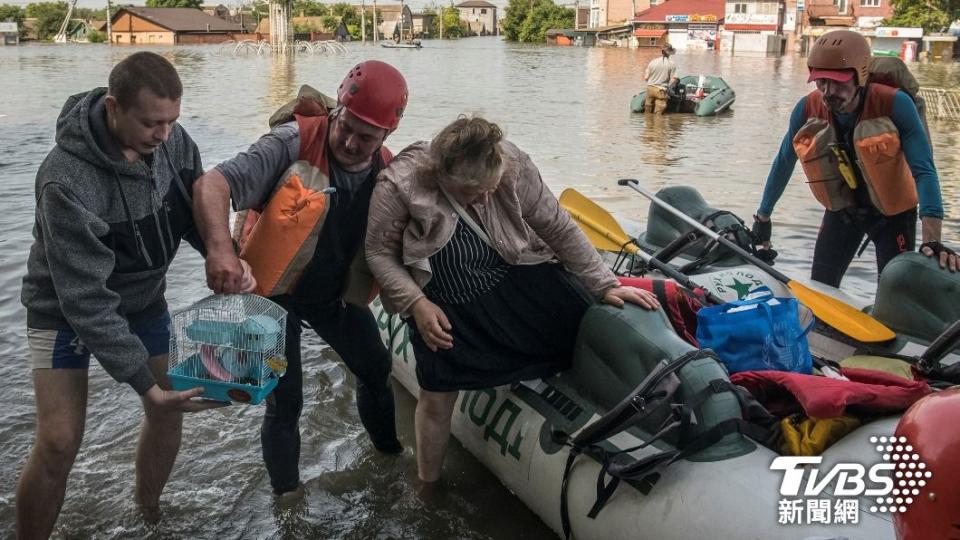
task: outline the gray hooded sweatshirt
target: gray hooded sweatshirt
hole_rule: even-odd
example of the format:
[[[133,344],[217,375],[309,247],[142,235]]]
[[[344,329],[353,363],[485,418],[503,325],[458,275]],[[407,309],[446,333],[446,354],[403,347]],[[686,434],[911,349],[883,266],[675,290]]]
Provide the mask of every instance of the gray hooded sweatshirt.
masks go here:
[[[161,315],[168,309],[164,298],[165,274],[183,237],[203,253],[192,219],[190,196],[193,181],[203,173],[198,149],[184,129],[176,123],[167,141],[148,156],[132,163],[125,160],[119,146],[107,130],[104,107],[105,87],[69,97],[57,121],[56,144],[38,169],[35,186],[37,204],[33,237],[21,299],[27,310],[28,328],[49,330],[72,329],[114,380],[130,384],[141,395],[156,383],[147,365],[148,351],[130,329],[131,323]]]

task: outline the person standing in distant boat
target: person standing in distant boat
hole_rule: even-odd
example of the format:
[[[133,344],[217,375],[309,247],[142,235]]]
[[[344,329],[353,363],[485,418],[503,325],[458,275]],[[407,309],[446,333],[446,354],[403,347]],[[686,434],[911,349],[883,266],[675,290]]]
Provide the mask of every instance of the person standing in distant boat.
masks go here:
[[[676,74],[677,68],[671,57],[675,52],[674,46],[667,44],[661,48],[661,56],[651,61],[645,70],[644,78],[647,83],[644,111],[648,113],[663,114],[667,108],[669,99],[668,90],[669,85]]]

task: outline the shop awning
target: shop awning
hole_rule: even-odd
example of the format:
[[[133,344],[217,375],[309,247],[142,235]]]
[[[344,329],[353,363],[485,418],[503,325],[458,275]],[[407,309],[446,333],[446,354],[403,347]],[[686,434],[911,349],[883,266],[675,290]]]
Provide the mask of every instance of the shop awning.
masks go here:
[[[777,31],[777,24],[725,24],[724,29],[728,31],[754,31],[758,32],[763,31]]]
[[[636,29],[634,33],[635,37],[646,38],[659,38],[666,34],[668,30],[662,29]]]

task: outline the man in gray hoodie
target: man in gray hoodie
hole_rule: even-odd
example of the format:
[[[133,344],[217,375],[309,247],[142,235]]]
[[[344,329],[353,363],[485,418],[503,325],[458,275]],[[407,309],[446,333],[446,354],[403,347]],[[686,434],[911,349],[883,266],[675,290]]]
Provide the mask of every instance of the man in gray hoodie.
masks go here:
[[[192,182],[203,173],[198,148],[178,122],[182,85],[174,67],[158,54],[143,52],[129,56],[112,69],[108,86],[69,97],[57,121],[56,144],[38,170],[35,187],[37,203],[33,242],[22,287],[22,301],[26,308],[37,410],[37,436],[17,488],[17,537],[46,539],[51,533],[64,498],[67,478],[82,440],[87,402],[87,371],[92,353],[112,378],[129,384],[142,398],[145,414],[136,457],[136,501],[147,516],[158,516],[159,495],[171,471],[180,443],[182,414],[222,405],[194,400],[203,390],[171,391],[166,374],[170,319],[164,297],[165,275],[182,237],[203,253],[191,216]]]

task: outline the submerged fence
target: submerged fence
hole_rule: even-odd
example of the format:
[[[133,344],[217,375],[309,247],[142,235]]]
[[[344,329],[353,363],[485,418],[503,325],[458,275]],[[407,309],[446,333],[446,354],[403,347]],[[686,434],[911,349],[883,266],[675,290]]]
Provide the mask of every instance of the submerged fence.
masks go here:
[[[926,114],[928,118],[960,120],[960,89],[926,88],[921,88],[918,93],[924,100],[926,107]]]

